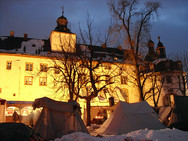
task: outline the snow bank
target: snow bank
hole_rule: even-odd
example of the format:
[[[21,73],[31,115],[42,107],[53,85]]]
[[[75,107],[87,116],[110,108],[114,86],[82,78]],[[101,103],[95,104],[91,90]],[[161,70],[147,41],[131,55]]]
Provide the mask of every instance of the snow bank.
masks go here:
[[[96,137],[89,135],[85,133],[78,132],[66,135],[56,139],[53,141],[152,141],[178,141],[176,140],[187,141],[188,139],[188,132],[183,131],[176,129],[171,129],[165,128],[167,129],[155,130],[149,130],[147,129],[139,130],[122,135],[110,136]]]
[[[136,139],[136,140],[141,139],[145,139],[150,140],[148,139],[155,141],[175,141],[179,140],[184,141],[188,140],[188,132],[182,131],[177,129],[173,129],[165,128],[167,129],[154,130],[150,130],[146,129],[142,130],[138,130],[133,132],[127,133],[126,136],[129,137]]]

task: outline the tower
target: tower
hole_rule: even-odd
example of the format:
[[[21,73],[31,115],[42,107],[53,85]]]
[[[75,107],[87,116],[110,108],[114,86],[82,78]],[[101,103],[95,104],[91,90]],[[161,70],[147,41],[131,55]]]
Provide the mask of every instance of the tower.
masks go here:
[[[157,59],[157,55],[154,49],[154,43],[150,38],[150,40],[147,45],[148,45],[148,53],[145,58],[144,60],[147,61],[151,62]]]
[[[62,11],[62,16],[61,16],[56,20],[57,24],[57,27],[52,31],[50,35],[50,39],[51,51],[54,52],[58,52],[75,53],[76,51],[76,34],[72,33],[68,28],[67,26],[68,22],[67,18],[65,17],[64,16],[64,11]]]
[[[158,36],[159,41],[157,46],[156,51],[159,59],[160,58],[166,58],[166,51],[165,47],[164,47],[162,42],[160,40],[160,36]]]

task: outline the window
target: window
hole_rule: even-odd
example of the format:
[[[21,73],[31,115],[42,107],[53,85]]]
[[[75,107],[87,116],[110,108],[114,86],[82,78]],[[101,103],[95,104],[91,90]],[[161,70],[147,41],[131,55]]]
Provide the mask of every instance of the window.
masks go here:
[[[110,67],[112,66],[108,65],[103,66],[106,68],[104,69],[110,70],[112,68]]]
[[[47,84],[47,78],[45,77],[40,77],[39,80],[39,85],[42,86],[46,86]]]
[[[163,99],[163,105],[166,106],[170,106],[171,104],[171,100],[170,95],[165,95]]]
[[[6,68],[7,70],[11,70],[12,65],[12,61],[7,61],[7,65]]]
[[[25,69],[25,71],[33,71],[33,63],[26,62]]]
[[[86,82],[86,74],[82,73],[81,73],[78,75],[80,84],[85,84]]]
[[[32,85],[33,81],[33,77],[31,76],[25,76],[25,85]]]
[[[46,64],[40,64],[40,71],[43,72],[47,72],[48,70],[48,65]]]
[[[172,83],[172,76],[171,75],[167,75],[166,78],[167,83]]]
[[[56,74],[60,74],[60,66],[55,65],[54,68],[54,73]]]
[[[125,101],[125,102],[129,102],[128,90],[126,89],[122,89],[122,93],[121,94]]]
[[[94,74],[95,83],[100,83],[100,75],[96,74],[95,76]]]
[[[121,84],[127,84],[127,79],[128,81],[127,77],[128,76],[121,76]]]
[[[169,90],[168,88],[168,93],[173,93],[174,91],[173,87],[172,89],[171,87]]]
[[[112,77],[111,79],[110,75],[106,75],[105,78],[106,85],[107,84],[112,83]]]

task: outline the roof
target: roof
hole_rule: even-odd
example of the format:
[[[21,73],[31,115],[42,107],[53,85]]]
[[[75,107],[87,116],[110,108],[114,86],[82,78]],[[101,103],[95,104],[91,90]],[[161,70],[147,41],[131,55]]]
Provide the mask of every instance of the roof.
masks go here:
[[[164,47],[162,42],[160,40],[158,43],[158,47]]]
[[[46,40],[47,39],[39,39],[29,38],[25,39],[24,37],[4,36],[2,37],[0,37],[0,52],[9,53],[23,54],[47,56],[49,52],[53,53],[51,50],[50,39]],[[129,52],[128,50],[118,49],[119,48],[106,47],[82,44],[77,44],[76,47],[76,55],[82,55],[89,54],[92,50],[93,52],[93,59],[99,59],[99,57],[108,62],[116,61],[117,62],[121,62],[130,58],[129,56]],[[61,54],[61,52],[56,52],[56,54],[59,53]]]
[[[178,71],[182,71],[183,69],[181,61],[175,61],[168,59],[159,59],[157,60],[156,60],[152,63],[154,63],[155,70],[156,72],[169,71],[176,71],[174,70]]]
[[[159,120],[157,115],[153,109],[149,105],[146,101],[144,101],[136,103],[128,103],[120,101],[116,106],[116,107],[110,117],[110,118],[107,119],[100,128],[95,131],[99,134],[110,134],[119,135],[127,133],[133,131],[146,128],[151,129],[162,129],[165,127],[164,126]]]
[[[29,38],[25,39],[24,37],[5,36],[1,37],[0,38],[0,51],[3,52],[11,52],[20,53],[37,54],[41,54],[38,52],[46,51],[47,49],[46,45],[47,45],[48,40],[43,39],[39,39]]]

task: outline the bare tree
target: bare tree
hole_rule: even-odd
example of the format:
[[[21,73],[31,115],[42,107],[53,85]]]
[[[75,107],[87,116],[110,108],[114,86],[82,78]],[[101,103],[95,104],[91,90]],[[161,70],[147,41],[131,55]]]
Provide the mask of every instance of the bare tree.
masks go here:
[[[144,38],[147,32],[149,34],[150,21],[152,16],[157,13],[159,6],[160,8],[160,3],[158,2],[146,2],[144,8],[139,8],[138,0],[111,0],[108,4],[110,8],[113,15],[117,21],[115,25],[116,28],[118,33],[122,32],[125,33],[124,43],[126,43],[126,45],[130,50],[131,56],[130,56],[135,69],[135,72],[134,77],[136,82],[136,86],[138,87],[140,98],[140,100],[144,100],[143,88],[144,84],[141,77],[140,68],[140,64],[144,65],[143,64],[139,53],[143,44]]]
[[[68,92],[69,102],[76,101],[78,97],[76,96],[80,94],[80,92],[81,88],[85,85],[84,82],[80,82],[79,80],[80,74],[81,74],[86,71],[84,69],[80,67],[80,64],[78,60],[80,58],[74,54],[66,52],[62,52],[58,54],[54,53],[56,54],[51,53],[49,57],[53,62],[53,63],[49,68],[48,66],[49,71],[54,71],[51,76],[53,77],[54,89],[56,89],[56,92],[61,91],[62,93],[62,97],[67,95]]]
[[[87,40],[89,44],[86,47],[80,56],[81,64],[83,68],[86,68],[87,76],[86,78],[88,79],[87,82],[90,82],[85,85],[86,95],[83,96],[79,95],[78,96],[78,97],[86,100],[87,116],[87,125],[90,125],[90,118],[91,118],[90,114],[91,100],[96,97],[98,96],[99,92],[100,92],[109,85],[115,83],[114,78],[120,75],[120,68],[117,64],[113,63],[114,59],[115,58],[106,58],[105,55],[105,51],[103,52],[104,54],[97,54],[94,49],[96,46],[93,45],[94,38],[92,30],[93,29],[92,25],[94,20],[92,19],[91,18],[89,14],[88,13],[87,24],[87,28],[83,31],[81,27],[80,30],[80,35],[84,44]],[[105,72],[98,74],[97,73],[99,68],[103,68],[104,67],[108,67],[108,68]],[[106,43],[108,42],[109,35],[105,35],[105,41],[103,45],[103,46],[104,51],[106,47]],[[115,67],[111,67],[112,64]],[[106,65],[103,64],[105,63]],[[100,86],[99,84],[100,82]]]

